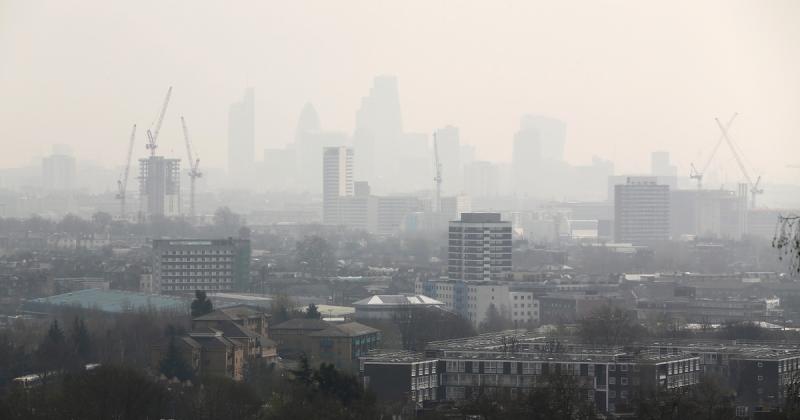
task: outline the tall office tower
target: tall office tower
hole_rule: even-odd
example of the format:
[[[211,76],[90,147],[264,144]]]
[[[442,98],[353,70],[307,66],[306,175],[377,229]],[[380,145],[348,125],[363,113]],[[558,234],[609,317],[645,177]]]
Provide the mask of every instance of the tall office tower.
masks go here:
[[[65,191],[75,188],[76,164],[75,159],[72,155],[68,147],[63,145],[54,145],[52,154],[42,159],[42,177],[43,187],[48,190]]]
[[[478,198],[493,197],[499,195],[500,183],[500,177],[498,165],[487,161],[475,161],[464,166],[464,182],[466,193],[472,197]]]
[[[566,131],[566,125],[562,121],[546,117],[527,115],[521,118],[519,131],[515,134],[513,146],[512,173],[516,192],[525,195],[551,196],[555,193],[562,192],[562,185],[556,181],[565,179],[568,171],[563,161],[563,154]]]
[[[526,115],[521,118],[521,125],[520,132],[526,133],[532,131],[538,133],[539,151],[542,159],[557,161],[564,161],[563,156],[566,138],[566,123],[557,119],[535,115]]]
[[[323,149],[327,147],[344,146],[347,142],[347,136],[343,133],[322,130],[320,119],[315,109],[311,103],[306,103],[302,109],[295,132],[294,147],[296,155],[296,173],[299,186],[304,190],[316,193],[320,192],[320,179],[322,175],[322,168],[319,164],[323,157]]]
[[[141,215],[149,219],[154,216],[180,216],[180,159],[167,159],[161,156],[152,156],[139,160],[139,174],[140,208]]]
[[[439,157],[442,167],[442,191],[446,194],[456,194],[461,192],[463,188],[463,170],[461,158],[461,148],[458,127],[451,126],[447,126],[436,131],[436,137]]]
[[[505,280],[512,270],[512,227],[510,222],[502,221],[499,213],[462,213],[460,220],[449,222],[448,275],[451,280]]]
[[[635,245],[646,244],[668,240],[670,236],[670,189],[668,185],[658,184],[656,177],[628,177],[626,184],[622,185],[616,185],[614,190],[615,208],[615,242],[630,243]]]
[[[339,201],[341,198],[354,196],[353,167],[354,152],[352,148],[342,146],[337,147],[326,147],[323,152],[323,223],[328,224],[343,224]]]
[[[233,185],[242,186],[251,186],[254,172],[255,135],[254,88],[247,88],[241,101],[233,103],[229,108],[228,129],[228,170],[229,180]]]
[[[403,147],[399,142],[402,131],[402,118],[396,76],[380,76],[375,78],[368,96],[362,98],[361,105],[356,114],[356,126],[354,134],[354,146],[358,153],[356,165],[357,172],[356,176],[360,179],[368,179],[379,184],[383,178],[395,176],[393,161],[393,153]]]
[[[176,239],[154,240],[152,245],[153,251],[153,288],[155,292],[178,293],[185,293],[197,290],[220,291],[245,291],[249,287],[251,247],[249,239],[236,239],[230,238],[208,240],[186,239]]]
[[[657,151],[651,153],[651,176],[668,177],[677,177],[677,167],[670,162],[670,153],[666,151]]]

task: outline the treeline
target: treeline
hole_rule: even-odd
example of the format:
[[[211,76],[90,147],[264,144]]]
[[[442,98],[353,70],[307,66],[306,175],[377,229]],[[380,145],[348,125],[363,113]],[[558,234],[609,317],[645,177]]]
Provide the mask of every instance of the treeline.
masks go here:
[[[374,398],[361,387],[356,377],[340,373],[330,365],[321,365],[319,369],[312,369],[304,362],[299,370],[287,373],[270,366],[262,366],[242,383],[223,377],[207,376],[196,379],[194,383],[160,380],[134,367],[109,364],[91,370],[70,371],[47,382],[28,389],[14,387],[0,398],[0,418],[11,420],[34,419],[58,420],[63,419],[156,419],[161,418],[215,420],[219,419],[256,420],[272,420],[292,418],[347,420],[375,419],[381,417],[381,411]]]
[[[186,330],[189,324],[188,314],[163,311],[145,311],[120,314],[112,314],[91,310],[68,308],[63,310],[50,322],[33,320],[22,320],[14,322],[0,333],[0,390],[7,389],[13,378],[28,374],[46,374],[52,371],[79,371],[89,363],[118,364],[143,369],[149,367],[152,347],[165,343],[170,336]]]
[[[185,237],[191,237],[203,235],[220,236],[238,236],[246,225],[243,217],[233,212],[227,207],[218,208],[213,217],[213,224],[205,226],[198,226],[183,218],[171,218],[160,216],[151,216],[147,221],[133,222],[115,219],[111,214],[104,212],[96,212],[89,218],[83,218],[73,214],[68,214],[59,220],[50,219],[35,215],[25,218],[0,218],[0,234],[11,235],[37,234],[41,235],[64,234],[71,236],[109,234],[116,237],[123,236],[158,237],[162,236]]]

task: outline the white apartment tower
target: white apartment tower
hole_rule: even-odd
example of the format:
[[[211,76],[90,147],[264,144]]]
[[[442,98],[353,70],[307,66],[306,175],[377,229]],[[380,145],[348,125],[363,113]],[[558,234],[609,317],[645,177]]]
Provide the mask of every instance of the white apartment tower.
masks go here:
[[[343,224],[339,201],[342,197],[350,197],[354,196],[353,165],[354,153],[353,148],[342,146],[336,147],[325,147],[323,151],[323,222],[326,224]]]
[[[502,221],[499,213],[461,213],[461,220],[449,222],[448,271],[448,277],[453,280],[471,281],[480,280],[505,280],[511,272],[512,266],[512,243],[511,222]]]

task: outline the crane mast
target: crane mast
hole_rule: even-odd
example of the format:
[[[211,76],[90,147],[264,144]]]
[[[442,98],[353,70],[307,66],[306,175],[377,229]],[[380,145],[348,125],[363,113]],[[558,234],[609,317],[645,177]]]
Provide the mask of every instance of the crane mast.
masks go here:
[[[155,156],[155,151],[157,147],[157,142],[159,134],[171,96],[172,89],[171,85],[168,89],[167,93],[160,112],[152,130],[150,129],[147,130],[147,142],[146,148],[150,150],[151,156]]]
[[[441,212],[441,195],[442,173],[442,165],[440,161],[438,150],[438,144],[436,134],[434,131],[433,136],[434,158],[435,172],[435,176],[434,178],[436,191],[435,192],[434,209],[433,207],[434,212]]]
[[[189,170],[188,174],[190,177],[190,217],[193,222],[196,216],[195,209],[195,188],[196,178],[202,177],[202,173],[198,171],[199,165],[199,159],[195,159],[192,152],[190,140],[186,123],[184,117],[181,115],[181,123],[186,146],[189,165]]]
[[[738,166],[746,180],[749,186],[751,195],[751,208],[755,208],[756,204],[756,196],[763,193],[763,189],[760,188],[761,176],[758,176],[754,183],[733,143],[728,134],[728,131],[726,127],[722,125],[718,118],[714,118],[721,131],[724,138],[736,160]]]
[[[118,191],[116,198],[120,200],[120,218],[124,220],[126,216],[126,191],[128,178],[136,131],[136,124],[134,124],[132,130],[129,141],[129,145],[127,153],[126,162],[121,178],[117,181],[118,187]]]
[[[697,186],[698,190],[702,190],[702,183],[704,176],[720,146],[724,140],[724,136],[720,134],[719,138],[707,160],[705,164],[702,168],[702,170],[698,170],[693,163],[690,165],[691,169],[689,177],[693,179],[697,180]],[[726,130],[729,130],[736,117],[739,113],[734,113],[729,120],[725,126]]]

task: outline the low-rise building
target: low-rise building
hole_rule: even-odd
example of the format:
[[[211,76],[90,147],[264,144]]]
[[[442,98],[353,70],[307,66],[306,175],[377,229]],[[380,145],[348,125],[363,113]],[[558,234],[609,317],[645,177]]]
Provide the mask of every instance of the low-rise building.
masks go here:
[[[409,317],[413,311],[434,308],[436,309],[444,307],[444,303],[435,299],[422,295],[374,295],[374,296],[354,302],[355,314],[354,318],[357,320],[388,320],[405,319]]]
[[[278,350],[282,357],[292,359],[307,357],[312,366],[317,366],[322,363],[332,364],[338,369],[356,372],[358,368],[357,362],[359,357],[378,347],[380,340],[380,331],[356,322],[337,324],[316,319],[298,318],[286,321],[271,328],[269,332],[278,345]]]
[[[569,375],[575,379],[579,389],[601,412],[623,414],[633,412],[633,403],[643,391],[685,389],[698,383],[701,368],[699,357],[688,354],[660,354],[656,352],[629,351],[621,348],[596,348],[573,343],[563,344],[531,332],[516,330],[481,335],[474,337],[429,343],[424,355],[404,352],[385,352],[371,353],[361,358],[362,365],[361,374],[366,387],[372,390],[382,398],[420,403],[429,400],[448,400],[457,403],[466,401],[480,394],[514,398],[526,395],[536,387],[547,386],[553,375]]]
[[[438,365],[438,359],[425,357],[424,354],[406,351],[384,351],[378,350],[361,357],[361,365],[360,374],[365,388],[373,392],[377,399],[384,401],[414,401],[419,403],[438,399],[439,377],[437,369]]]

